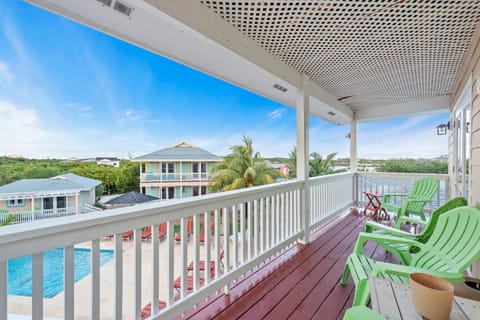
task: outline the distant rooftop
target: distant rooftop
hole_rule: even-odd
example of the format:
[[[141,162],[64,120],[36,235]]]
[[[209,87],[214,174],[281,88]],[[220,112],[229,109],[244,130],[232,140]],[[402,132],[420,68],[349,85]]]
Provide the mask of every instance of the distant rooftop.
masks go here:
[[[133,161],[150,161],[154,160],[161,161],[203,161],[221,161],[222,158],[207,151],[201,148],[196,147],[186,142],[182,142],[171,147],[163,149],[141,156],[134,158]]]
[[[84,177],[71,173],[66,173],[68,174],[60,175],[55,177],[42,179],[21,179],[6,185],[0,186],[0,194],[7,194],[18,193],[27,194],[40,192],[69,191],[85,191],[95,187],[101,184],[101,181]]]
[[[116,157],[96,157],[95,160],[98,161],[105,160],[116,161],[120,161],[120,159]]]
[[[160,200],[156,197],[136,192],[128,192],[130,193],[123,194],[105,202],[105,204],[111,205],[130,204],[138,204],[156,200]]]

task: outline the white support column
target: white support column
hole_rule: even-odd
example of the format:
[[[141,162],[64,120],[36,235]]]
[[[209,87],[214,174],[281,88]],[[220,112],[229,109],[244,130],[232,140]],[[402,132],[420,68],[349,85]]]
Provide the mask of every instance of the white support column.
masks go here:
[[[355,112],[352,121],[351,119],[350,126],[351,126],[350,133],[350,172],[354,173],[357,172],[358,168],[357,157],[357,122],[356,115]]]
[[[305,182],[305,186],[303,192],[303,196],[301,201],[302,223],[304,234],[302,241],[304,243],[309,243],[310,223],[310,191],[308,186],[309,174],[309,114],[310,90],[311,90],[309,78],[304,74],[302,88],[297,92],[296,115],[296,125],[297,143],[296,147],[297,153],[297,179]]]
[[[53,214],[57,214],[57,196],[53,196],[55,197],[52,197],[53,204],[52,211]]]
[[[350,132],[349,136],[350,140],[350,172],[354,173],[352,184],[352,191],[354,206],[356,206],[358,201],[358,189],[357,176],[356,174],[358,169],[357,148],[357,118],[355,112],[352,119],[350,123]]]
[[[31,215],[32,221],[34,221],[35,215],[34,199],[32,196],[31,201]]]
[[[78,216],[79,212],[79,205],[78,207],[79,200],[79,196],[78,192],[75,196],[75,214],[77,214]]]
[[[180,161],[179,163],[180,167],[179,171],[180,175],[180,198],[183,198],[183,188],[184,190],[183,181],[183,173],[182,162]]]

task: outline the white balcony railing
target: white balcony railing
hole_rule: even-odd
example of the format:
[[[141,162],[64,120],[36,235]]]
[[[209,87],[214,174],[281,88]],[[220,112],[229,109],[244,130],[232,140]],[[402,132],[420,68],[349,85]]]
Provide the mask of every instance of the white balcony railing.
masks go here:
[[[33,320],[45,317],[72,319],[79,318],[111,318],[140,319],[141,309],[152,301],[164,301],[167,306],[159,310],[157,302],[152,305],[153,318],[173,318],[195,305],[216,294],[220,290],[228,291],[232,283],[257,266],[273,258],[285,248],[295,245],[299,239],[327,221],[340,214],[353,203],[354,197],[362,192],[354,189],[364,177],[348,173],[314,178],[308,182],[290,181],[261,187],[142,205],[24,224],[21,229],[16,226],[3,227],[0,234],[0,320],[6,319],[8,313],[19,313],[17,297],[7,294],[7,264],[9,260],[28,255],[32,255],[32,286],[31,313]],[[59,247],[64,247],[64,295],[46,300],[42,297],[44,252]],[[74,283],[74,248],[86,247],[91,250],[91,276]],[[100,248],[111,248],[114,252],[114,259],[100,267]],[[200,270],[201,260],[212,263],[213,269],[205,271]],[[306,218],[302,213],[305,199],[309,201],[305,205],[310,208],[310,215]],[[166,223],[166,235],[159,240],[159,230]],[[21,299],[23,310],[25,314],[25,299]],[[189,225],[192,233],[188,242]],[[192,261],[192,271],[187,270]],[[59,310],[55,314],[53,305]],[[133,230],[132,234],[123,232]],[[179,289],[173,289],[176,283]]]
[[[142,173],[140,176],[140,180],[143,182],[170,182],[191,181],[209,181],[211,178],[211,174],[207,173],[195,173],[192,172],[188,173]]]
[[[0,223],[4,222],[10,215],[16,216],[15,217],[12,222],[14,224],[19,223],[30,222],[36,220],[48,219],[72,215],[76,214],[77,211],[75,207],[68,207],[66,208],[47,209],[41,210],[13,211],[6,213],[0,213]]]
[[[346,209],[352,205],[353,194],[352,181],[354,175],[350,173],[344,173],[342,174],[331,175],[312,178],[309,180],[310,198],[310,219],[309,224],[312,232],[327,221],[341,213],[345,212]]]
[[[431,211],[437,208],[447,200],[450,198],[450,192],[447,174],[418,174],[396,173],[357,173],[357,185],[355,197],[360,206],[366,203],[367,199],[364,192],[371,192],[380,194],[387,193],[410,193],[412,189],[414,182],[419,179],[426,177],[430,177],[436,179],[439,185],[437,193],[433,197],[431,202],[426,207],[426,211]],[[392,201],[395,201],[399,206],[404,199],[404,197],[392,197]]]

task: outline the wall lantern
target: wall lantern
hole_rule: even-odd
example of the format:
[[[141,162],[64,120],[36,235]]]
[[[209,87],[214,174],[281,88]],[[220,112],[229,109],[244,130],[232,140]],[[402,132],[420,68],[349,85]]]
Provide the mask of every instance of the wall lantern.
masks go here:
[[[441,124],[436,127],[437,129],[437,135],[446,135],[448,130],[450,129],[450,122],[446,123],[448,124]]]

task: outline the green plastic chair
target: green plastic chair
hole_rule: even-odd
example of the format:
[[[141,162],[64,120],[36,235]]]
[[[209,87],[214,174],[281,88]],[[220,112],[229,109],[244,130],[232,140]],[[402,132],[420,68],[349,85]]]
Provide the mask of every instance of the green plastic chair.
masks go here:
[[[436,193],[438,189],[438,182],[432,178],[423,178],[416,181],[410,194],[398,193],[384,193],[378,213],[382,211],[382,209],[395,212],[397,221],[395,227],[400,228],[403,215],[404,217],[412,214],[420,217],[424,222],[426,219],[423,210],[424,206],[429,202]],[[389,201],[391,197],[406,197],[401,206],[399,207]]]
[[[347,309],[343,318],[343,320],[385,320],[385,318],[374,311],[365,306],[358,306]]]
[[[369,276],[380,277],[396,282],[408,283],[408,274],[415,272],[421,272],[428,273],[454,283],[460,283],[464,281],[464,273],[467,267],[480,257],[480,209],[469,207],[460,207],[443,214],[439,220],[431,236],[425,244],[411,239],[370,233],[360,233],[354,251],[347,259],[341,281],[342,285],[346,284],[350,273],[355,283],[355,292],[353,306],[366,305],[370,297],[368,282]],[[381,245],[385,242],[405,244],[411,247],[419,247],[418,252],[407,260],[407,265],[400,265],[376,261],[362,254],[364,243],[369,240],[373,240]]]
[[[408,221],[422,225],[424,227],[419,234],[414,234],[378,223],[371,221],[367,221],[365,225],[365,233],[371,233],[389,235],[398,237],[411,239],[422,243],[426,243],[432,234],[438,222],[439,217],[443,214],[458,207],[467,206],[467,200],[461,196],[450,200],[440,207],[435,210],[431,215],[431,218],[426,222],[421,221],[404,216],[402,218],[403,221]],[[400,259],[403,264],[407,264],[410,259],[410,254],[418,252],[418,247],[413,247],[403,244],[395,242],[390,242],[382,242],[381,245],[384,249],[391,253]]]

